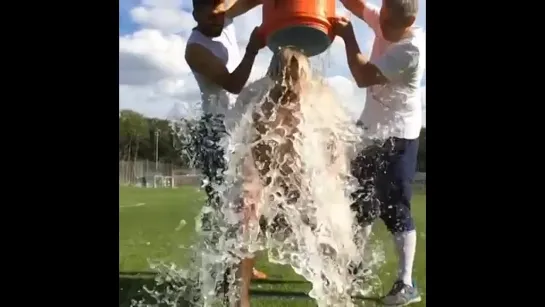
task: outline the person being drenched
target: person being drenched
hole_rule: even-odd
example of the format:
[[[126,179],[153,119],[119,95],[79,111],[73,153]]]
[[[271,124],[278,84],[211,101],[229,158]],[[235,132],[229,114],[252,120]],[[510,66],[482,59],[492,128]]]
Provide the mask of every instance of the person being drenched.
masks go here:
[[[307,58],[295,49],[285,48],[273,55],[266,77],[246,87],[240,95],[237,101],[237,108],[251,113],[251,120],[247,131],[250,136],[246,140],[253,144],[249,152],[243,157],[242,174],[242,194],[241,203],[244,217],[242,225],[244,235],[249,238],[250,224],[260,224],[262,232],[271,227],[276,229],[283,228],[287,226],[281,216],[276,217],[268,228],[266,220],[260,219],[263,208],[263,187],[270,185],[276,185],[282,189],[282,195],[289,195],[293,198],[297,192],[299,181],[287,179],[296,172],[295,160],[298,158],[293,149],[293,144],[299,120],[297,114],[299,110],[298,103],[298,96],[301,90],[300,73],[299,65],[308,65]],[[251,270],[253,263],[248,262],[241,265],[242,288],[241,297],[242,306],[249,306],[249,290],[251,279]],[[279,136],[282,140],[281,144],[273,145],[262,138],[273,133]],[[272,182],[271,170],[279,170],[283,176],[282,182]],[[247,104],[251,100],[255,104]]]
[[[310,196],[308,181],[303,179],[304,167],[299,149],[302,145],[301,140],[301,129],[302,114],[306,106],[302,102],[316,103],[310,99],[303,99],[306,93],[310,92],[313,85],[309,58],[294,47],[286,47],[279,50],[273,55],[266,77],[249,85],[240,93],[237,104],[245,108],[245,113],[250,115],[248,121],[242,124],[237,133],[245,134],[244,142],[249,144],[249,151],[240,154],[242,190],[241,206],[244,218],[242,223],[243,233],[248,245],[257,237],[256,232],[260,233],[266,240],[272,239],[276,242],[281,242],[292,233],[292,223],[305,224],[314,230],[316,226],[313,220],[313,212],[300,200],[302,192]],[[343,154],[331,154],[341,152],[340,140],[336,140],[325,132],[324,137],[331,141],[323,148],[327,170],[334,176],[341,172],[340,168],[348,164]],[[250,282],[252,263],[242,264],[242,302],[247,301]],[[285,205],[296,208],[301,218],[286,217]],[[236,163],[228,167],[238,167]],[[324,93],[330,88],[324,87]]]

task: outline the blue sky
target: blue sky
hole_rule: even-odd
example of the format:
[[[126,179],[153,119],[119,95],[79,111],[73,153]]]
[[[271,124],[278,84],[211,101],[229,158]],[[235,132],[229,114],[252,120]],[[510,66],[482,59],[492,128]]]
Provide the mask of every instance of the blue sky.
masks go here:
[[[133,21],[130,14],[130,10],[138,5],[140,1],[134,0],[119,0],[119,34],[122,35],[131,33],[136,31],[140,28],[138,24]]]
[[[191,109],[192,101],[199,97],[194,78],[182,57],[187,37],[194,24],[191,14],[192,6],[191,0],[120,0],[119,5],[120,67],[120,108],[130,108],[150,116],[164,117],[173,108]],[[330,50],[313,61],[319,65],[326,67],[323,71],[324,76],[333,82],[334,88],[338,89],[347,108],[357,116],[364,104],[365,91],[354,86],[345,58],[343,44],[336,39]],[[235,20],[239,45],[244,48],[250,33],[253,28],[261,23],[261,9],[257,8]],[[362,51],[369,52],[374,35],[364,22],[352,17],[353,25]],[[260,52],[253,70],[251,79],[257,79],[263,75],[271,55],[270,50]],[[420,0],[420,10],[416,25],[426,28],[426,0]],[[342,4],[338,3],[338,14],[344,14]],[[380,0],[372,0],[369,2],[380,5]]]

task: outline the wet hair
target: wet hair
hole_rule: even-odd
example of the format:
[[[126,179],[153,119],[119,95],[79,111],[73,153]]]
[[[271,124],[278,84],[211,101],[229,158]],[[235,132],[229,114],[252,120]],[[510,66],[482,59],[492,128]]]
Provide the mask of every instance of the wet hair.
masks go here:
[[[277,51],[272,58],[266,75],[276,83],[271,89],[268,96],[268,100],[274,104],[279,104],[286,107],[290,105],[295,108],[299,103],[300,97],[301,83],[310,78],[310,63],[308,57],[298,49],[291,47],[284,47]]]
[[[276,81],[282,81],[290,85],[298,82],[302,79],[306,79],[310,77],[310,63],[308,57],[298,49],[291,47],[284,47],[275,52],[271,60],[267,73],[268,76]]]
[[[296,171],[284,165],[279,165],[275,158],[270,155],[274,152],[281,155],[293,152],[293,145],[298,124],[300,120],[297,114],[300,110],[302,84],[310,78],[310,65],[308,57],[296,48],[284,47],[273,54],[267,75],[274,83],[256,111],[252,116],[256,132],[255,143],[252,153],[255,161],[259,166],[260,174],[266,186],[271,183],[272,178],[267,175],[270,169],[279,168],[287,173]],[[286,129],[281,136],[285,139],[282,150],[261,137],[271,131],[282,127]],[[284,189],[284,194],[290,199],[298,199],[297,189],[286,183],[279,183],[280,187]],[[274,148],[284,153],[278,153]]]
[[[407,19],[411,17],[416,17],[418,10],[418,0],[384,0],[383,5],[391,11],[395,16]]]

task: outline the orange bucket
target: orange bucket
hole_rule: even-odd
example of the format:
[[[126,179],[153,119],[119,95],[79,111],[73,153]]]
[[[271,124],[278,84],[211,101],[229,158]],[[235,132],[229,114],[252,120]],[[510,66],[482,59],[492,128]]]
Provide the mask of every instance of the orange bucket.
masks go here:
[[[267,45],[273,52],[281,47],[292,46],[301,50],[308,56],[312,56],[317,55],[323,52],[329,47],[333,40],[333,35],[331,27],[330,19],[335,16],[335,0],[263,0],[263,23],[261,27],[262,34],[266,37]]]

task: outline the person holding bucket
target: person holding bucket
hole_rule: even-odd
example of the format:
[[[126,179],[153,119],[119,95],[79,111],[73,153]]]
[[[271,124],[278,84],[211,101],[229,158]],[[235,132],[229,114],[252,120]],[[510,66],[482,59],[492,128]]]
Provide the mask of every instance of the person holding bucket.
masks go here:
[[[225,116],[235,104],[237,94],[242,90],[250,75],[257,53],[265,46],[257,27],[252,33],[245,52],[244,57],[240,55],[233,19],[245,13],[260,4],[262,0],[234,0],[229,2],[222,0],[193,0],[193,16],[197,24],[188,38],[185,54],[185,58],[195,77],[201,92],[203,115],[198,126],[199,135],[193,136],[197,154],[198,165],[209,182],[219,184],[223,182],[222,174],[225,169],[224,153],[218,142],[225,134]],[[205,188],[208,198],[206,206],[210,206],[216,209],[220,208],[220,195],[209,185]],[[266,274],[250,267],[253,278],[262,279],[267,278]],[[203,216],[203,228],[214,228],[213,222],[210,217]]]
[[[364,241],[369,237],[373,220],[380,217],[393,235],[399,258],[398,277],[391,290],[382,300],[385,305],[403,306],[422,300],[412,280],[412,272],[416,246],[417,235],[411,211],[411,186],[416,170],[418,143],[422,120],[421,84],[425,68],[425,40],[424,33],[414,25],[418,9],[418,0],[383,0],[380,9],[367,2],[360,0],[341,0],[345,7],[356,16],[368,24],[375,34],[374,42],[370,58],[364,55],[359,49],[351,23],[344,17],[333,19],[333,32],[344,40],[348,65],[358,87],[367,89],[367,96],[364,108],[358,123],[364,128],[365,138],[370,144],[351,162],[352,172],[359,182],[361,187],[352,196],[354,200],[353,209],[359,222],[363,228]]]

